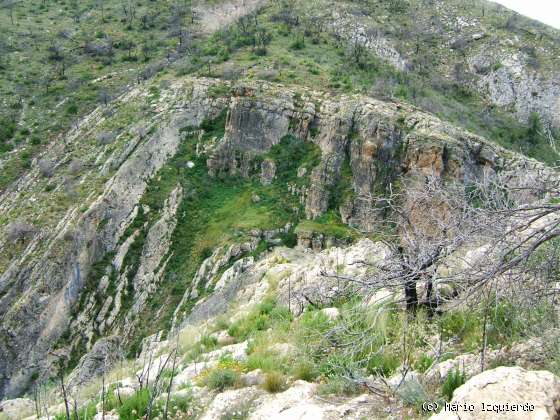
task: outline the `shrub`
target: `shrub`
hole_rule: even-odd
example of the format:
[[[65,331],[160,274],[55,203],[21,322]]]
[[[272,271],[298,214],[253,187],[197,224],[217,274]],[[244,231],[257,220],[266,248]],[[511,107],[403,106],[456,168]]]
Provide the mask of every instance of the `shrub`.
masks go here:
[[[99,133],[96,137],[96,141],[101,145],[106,145],[112,143],[116,136],[116,133],[111,131],[104,131]]]
[[[429,397],[427,393],[420,383],[415,379],[411,379],[402,383],[400,387],[398,388],[397,393],[402,400],[407,404],[415,406],[421,409],[421,404],[429,399]]]
[[[310,382],[314,380],[318,377],[319,373],[313,363],[307,360],[303,359],[296,362],[292,369],[292,373],[295,378],[298,379]]]
[[[78,106],[74,103],[70,103],[66,108],[66,110],[65,111],[67,115],[74,115],[78,113]]]
[[[327,382],[320,384],[318,388],[318,394],[321,395],[343,395],[350,396],[358,394],[360,391],[360,387],[355,383],[343,378],[338,377],[334,377],[327,380]]]
[[[218,345],[217,338],[213,336],[205,335],[203,335],[200,339],[200,343],[204,348],[205,350],[209,351],[216,348]]]
[[[44,177],[49,178],[53,176],[54,174],[54,170],[55,166],[53,162],[45,159],[43,159],[38,162],[38,166],[40,174]]]
[[[281,373],[277,372],[271,372],[265,375],[265,379],[263,384],[263,388],[267,391],[271,393],[276,393],[281,391],[285,389],[286,385],[286,379]]]
[[[227,368],[225,369],[218,368],[211,371],[205,379],[204,383],[208,388],[220,391],[220,392],[228,388],[234,387],[238,383],[239,379],[239,374],[235,370]]]
[[[84,165],[82,161],[77,159],[73,159],[69,165],[68,168],[69,173],[73,175],[77,175],[78,174],[84,169]]]
[[[477,347],[481,339],[480,320],[474,312],[460,312],[458,311],[445,314],[441,319],[441,324],[442,334],[444,339],[449,339],[454,337],[459,338],[467,349],[473,349]]]
[[[0,144],[5,142],[12,138],[15,133],[16,129],[16,125],[14,120],[0,117]]]
[[[447,400],[451,400],[454,390],[464,384],[466,380],[465,374],[457,369],[450,372],[447,376],[442,386],[442,394]]]
[[[415,370],[421,373],[425,372],[431,367],[433,363],[433,359],[429,356],[425,354],[422,354],[418,360],[416,360],[413,366]]]
[[[368,360],[366,368],[369,373],[375,375],[380,375],[386,377],[390,376],[397,369],[400,364],[399,358],[394,354],[390,353],[387,351],[382,351],[372,355]]]
[[[295,50],[301,50],[305,48],[305,43],[303,38],[299,38],[290,44],[290,49]]]

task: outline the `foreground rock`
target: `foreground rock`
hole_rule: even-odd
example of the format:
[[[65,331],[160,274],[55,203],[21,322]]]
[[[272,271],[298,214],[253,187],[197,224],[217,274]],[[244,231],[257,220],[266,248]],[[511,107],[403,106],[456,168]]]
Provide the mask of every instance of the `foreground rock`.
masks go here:
[[[18,399],[7,400],[0,403],[0,418],[2,419],[6,417],[9,419],[17,419],[25,417],[30,415],[34,412],[35,406],[33,401],[29,399],[23,398],[16,398]]]
[[[444,411],[432,417],[433,420],[456,419],[466,420],[471,419],[558,419],[560,414],[560,379],[552,373],[545,371],[528,371],[518,367],[501,367],[480,373],[455,390],[451,405],[455,404],[460,408],[458,412]],[[471,412],[463,409],[468,405],[475,406]]]

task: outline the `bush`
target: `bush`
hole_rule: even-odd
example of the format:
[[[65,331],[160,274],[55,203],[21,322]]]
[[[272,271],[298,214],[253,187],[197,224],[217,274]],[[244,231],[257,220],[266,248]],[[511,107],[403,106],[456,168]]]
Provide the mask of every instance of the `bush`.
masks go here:
[[[211,371],[205,379],[204,383],[208,388],[220,391],[220,392],[228,388],[234,387],[239,381],[239,373],[232,369],[222,369],[218,368]]]
[[[387,377],[394,373],[399,366],[400,362],[399,358],[394,354],[392,354],[387,351],[383,351],[374,354],[368,359],[366,368],[368,373],[375,375],[379,375]]]
[[[466,380],[465,374],[457,369],[450,372],[447,376],[442,386],[442,394],[447,400],[451,400],[453,395],[454,390],[464,384]]]
[[[44,159],[43,159],[38,162],[38,166],[40,174],[44,177],[49,178],[53,176],[54,172],[55,164],[51,161]]]
[[[314,364],[306,359],[297,361],[292,370],[292,373],[295,378],[306,381],[311,382],[317,378],[319,374]]]
[[[318,395],[343,395],[350,396],[358,394],[360,391],[360,387],[355,383],[339,377],[334,377],[336,378],[331,378],[326,382],[319,385],[318,390]]]
[[[301,50],[305,48],[305,43],[303,38],[299,38],[290,44],[290,49],[295,50]]]
[[[67,115],[76,115],[78,112],[78,107],[75,103],[72,103],[68,104],[65,111]]]
[[[17,220],[10,223],[7,228],[7,237],[10,242],[15,243],[21,241],[23,242],[33,237],[37,233],[37,229],[32,225],[28,223],[21,221]]]
[[[4,143],[10,139],[12,138],[15,133],[16,127],[15,121],[13,119],[1,118],[0,116],[0,144]]]
[[[413,366],[415,370],[421,373],[425,372],[431,367],[433,363],[433,359],[429,356],[425,354],[422,354],[418,360],[416,360]]]
[[[103,145],[111,144],[116,137],[116,133],[111,131],[104,131],[99,133],[96,137],[96,140],[98,144]]]

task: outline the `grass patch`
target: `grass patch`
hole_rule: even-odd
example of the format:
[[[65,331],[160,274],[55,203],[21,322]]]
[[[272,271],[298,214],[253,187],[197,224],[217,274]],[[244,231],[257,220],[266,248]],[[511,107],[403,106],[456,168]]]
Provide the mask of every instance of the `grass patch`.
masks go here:
[[[238,372],[232,369],[226,368],[218,368],[210,371],[201,383],[209,388],[221,392],[228,388],[232,388],[239,385],[240,380],[240,376]]]
[[[449,402],[452,398],[454,390],[463,385],[466,381],[466,377],[464,373],[456,369],[448,374],[442,386],[442,394]]]
[[[273,393],[277,393],[282,391],[286,389],[287,384],[286,383],[286,379],[281,373],[277,372],[271,372],[266,374],[263,385],[263,388],[268,392]]]
[[[338,212],[330,211],[313,220],[305,220],[300,222],[295,229],[295,234],[306,234],[311,235],[314,233],[319,233],[329,237],[333,237],[337,239],[348,241],[352,241],[358,238],[359,234],[353,229],[342,223]]]

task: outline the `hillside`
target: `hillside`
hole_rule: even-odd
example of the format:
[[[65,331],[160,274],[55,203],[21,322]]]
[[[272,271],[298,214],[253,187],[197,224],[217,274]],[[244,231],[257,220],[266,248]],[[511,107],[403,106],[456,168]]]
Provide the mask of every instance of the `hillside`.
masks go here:
[[[556,142],[559,126],[559,32],[488,2],[422,0],[378,2],[311,1],[87,2],[4,2],[0,18],[0,97],[2,101],[0,143],[0,379],[0,417],[23,418],[27,416],[97,418],[274,418],[286,410],[294,418],[424,417],[426,401],[469,401],[476,387],[468,378],[512,382],[516,387],[552,390],[546,398],[524,395],[551,417],[560,391],[556,290],[560,228]]]

